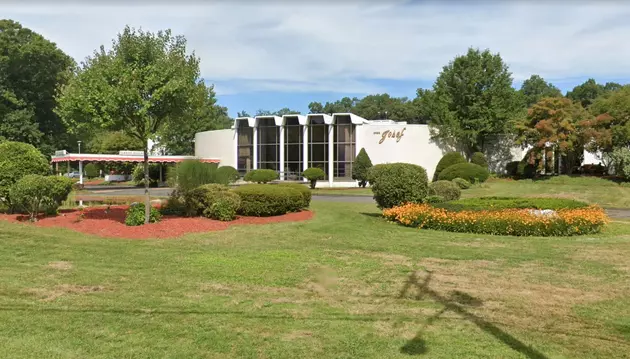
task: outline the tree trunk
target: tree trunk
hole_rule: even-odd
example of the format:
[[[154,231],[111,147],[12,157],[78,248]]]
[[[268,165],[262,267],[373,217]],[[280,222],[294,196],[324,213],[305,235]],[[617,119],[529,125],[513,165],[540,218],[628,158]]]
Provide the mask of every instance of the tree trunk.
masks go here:
[[[151,209],[150,204],[149,181],[149,172],[148,149],[148,141],[145,141],[144,148],[144,176],[145,198],[145,224],[148,224],[150,219],[150,213]]]

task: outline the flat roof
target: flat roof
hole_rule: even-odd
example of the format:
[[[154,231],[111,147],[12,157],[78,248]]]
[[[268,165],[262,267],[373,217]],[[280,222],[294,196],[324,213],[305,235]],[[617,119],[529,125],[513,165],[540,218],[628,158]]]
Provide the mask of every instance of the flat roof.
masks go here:
[[[140,155],[101,154],[87,154],[67,153],[62,155],[53,155],[51,161],[53,163],[62,162],[77,161],[100,162],[144,162],[144,157]],[[177,163],[189,159],[196,159],[206,163],[219,163],[221,159],[207,158],[200,158],[193,156],[149,156],[149,162],[160,163]]]

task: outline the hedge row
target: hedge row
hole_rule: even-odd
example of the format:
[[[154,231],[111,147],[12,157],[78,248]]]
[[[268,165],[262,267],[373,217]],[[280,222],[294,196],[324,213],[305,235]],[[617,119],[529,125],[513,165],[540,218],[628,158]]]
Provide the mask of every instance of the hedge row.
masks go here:
[[[493,210],[516,209],[549,209],[553,210],[568,209],[577,209],[589,207],[587,203],[570,199],[552,198],[529,198],[507,197],[481,197],[479,198],[471,198],[443,203],[434,204],[434,207],[441,208],[454,212],[461,211],[476,211]]]
[[[407,204],[382,211],[383,215],[388,219],[410,227],[448,231],[500,235],[529,236],[567,236],[598,233],[608,221],[605,211],[598,207],[591,207],[575,209],[562,209],[551,215],[542,215],[534,213],[531,209],[509,209],[490,211],[465,211],[453,212],[427,204]]]

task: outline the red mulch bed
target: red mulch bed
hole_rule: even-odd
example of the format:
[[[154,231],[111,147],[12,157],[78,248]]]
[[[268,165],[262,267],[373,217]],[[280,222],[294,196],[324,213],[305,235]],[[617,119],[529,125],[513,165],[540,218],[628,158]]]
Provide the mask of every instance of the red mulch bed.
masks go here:
[[[76,210],[61,211],[58,216],[41,216],[39,220],[32,225],[43,227],[65,227],[83,233],[104,237],[133,239],[170,238],[178,237],[188,233],[194,233],[224,230],[233,225],[252,224],[263,224],[283,222],[304,221],[312,218],[314,214],[310,211],[305,211],[270,217],[248,217],[242,216],[233,221],[225,222],[200,217],[194,218],[171,216],[164,216],[160,222],[137,226],[128,226],[124,224],[126,210],[129,206],[113,206],[107,211],[106,207],[95,207],[83,209],[84,218],[79,221],[80,211]],[[0,214],[0,218],[12,222],[27,222],[29,216]]]

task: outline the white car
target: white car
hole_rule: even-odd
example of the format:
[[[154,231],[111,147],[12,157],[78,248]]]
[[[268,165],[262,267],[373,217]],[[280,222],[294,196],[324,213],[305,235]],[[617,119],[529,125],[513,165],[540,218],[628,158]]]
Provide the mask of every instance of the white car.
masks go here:
[[[73,172],[67,173],[64,175],[70,178],[80,178],[80,173],[77,171],[73,171]]]

